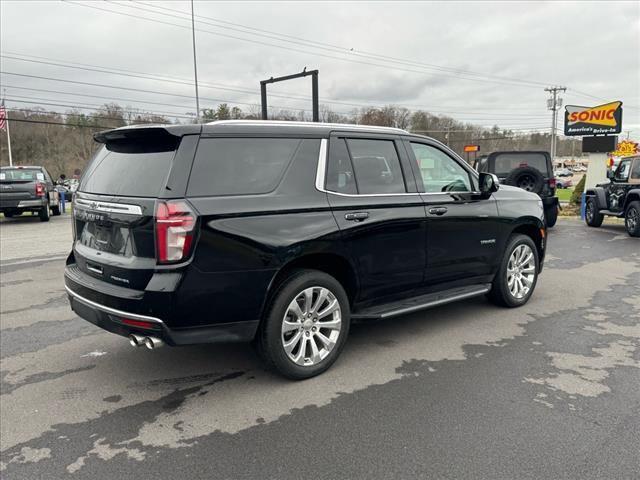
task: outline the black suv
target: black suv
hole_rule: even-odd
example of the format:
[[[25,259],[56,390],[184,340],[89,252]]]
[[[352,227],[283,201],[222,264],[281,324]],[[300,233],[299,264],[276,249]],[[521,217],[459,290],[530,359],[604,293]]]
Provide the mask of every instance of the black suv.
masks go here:
[[[444,144],[393,128],[286,122],[224,121],[203,125],[129,127],[96,134],[96,140],[104,144],[88,166],[74,197],[74,247],[66,262],[65,281],[72,308],[81,317],[109,331],[128,337],[133,345],[159,346],[241,341],[252,341],[267,363],[289,378],[301,379],[323,372],[335,361],[345,342],[351,321],[387,318],[483,294],[501,305],[516,307],[528,301],[535,287],[546,250],[542,203],[537,195],[512,187],[499,187],[494,174],[478,174]]]
[[[28,211],[37,213],[41,221],[49,221],[51,213],[56,216],[61,214],[58,195],[51,176],[45,168],[40,166],[9,166],[0,168],[0,210],[8,219]]]
[[[599,227],[603,222],[605,214],[625,219],[625,227],[630,236],[640,237],[640,156],[623,158],[615,171],[611,170],[606,171],[611,182],[600,184],[585,191],[586,202],[585,219],[588,226]]]
[[[498,176],[501,184],[516,186],[539,195],[543,203],[547,227],[553,227],[557,221],[559,205],[556,195],[556,180],[553,173],[552,163],[550,153],[543,151],[496,151],[485,157],[478,158],[474,166],[478,172],[493,173]]]

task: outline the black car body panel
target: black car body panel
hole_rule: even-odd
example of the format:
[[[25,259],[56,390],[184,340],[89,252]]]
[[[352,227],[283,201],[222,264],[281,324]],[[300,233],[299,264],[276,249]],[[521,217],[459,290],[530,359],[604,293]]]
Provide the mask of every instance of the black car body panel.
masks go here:
[[[154,195],[144,196],[90,192],[92,171],[109,166],[90,164],[77,190],[74,211],[74,247],[67,261],[65,280],[73,309],[86,320],[120,335],[151,332],[172,345],[252,340],[278,283],[296,268],[313,268],[329,272],[345,286],[354,313],[385,302],[458,286],[490,283],[497,270],[509,235],[516,230],[532,236],[537,243],[541,267],[544,256],[544,219],[540,199],[534,194],[504,187],[489,197],[478,193],[477,175],[463,160],[441,143],[396,129],[279,122],[217,122],[205,125],[124,128],[98,134],[95,138],[114,151],[104,161],[126,154],[130,163],[142,158],[163,169],[162,182]],[[334,141],[338,139],[387,141],[397,153],[396,173],[402,171],[402,193],[348,194],[327,190],[327,164]],[[202,191],[202,177],[218,160],[219,152],[256,139],[288,139],[286,159],[270,164],[255,180],[268,192],[219,194],[231,186],[216,176],[241,174],[239,184],[254,174],[243,164],[254,165],[251,151],[232,165],[225,163],[211,171],[210,183],[221,191]],[[183,259],[167,265],[159,262],[157,207],[164,201],[180,201],[193,213],[195,225],[191,249]],[[424,144],[446,156],[468,180],[469,191],[425,192],[411,145]],[[381,177],[391,179],[393,171],[373,156],[353,157],[385,169]],[[145,326],[123,323],[123,319],[150,323]],[[152,146],[129,148],[131,142]]]
[[[599,184],[594,187],[585,190],[585,197],[596,199],[598,210],[603,214],[613,216],[623,217],[629,204],[634,201],[640,201],[640,156],[624,158],[612,174],[609,182]],[[628,169],[625,174],[622,171],[628,162]]]

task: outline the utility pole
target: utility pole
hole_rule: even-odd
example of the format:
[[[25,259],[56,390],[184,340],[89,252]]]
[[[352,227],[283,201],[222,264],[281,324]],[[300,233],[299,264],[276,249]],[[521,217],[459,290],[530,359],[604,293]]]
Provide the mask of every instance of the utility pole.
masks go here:
[[[552,164],[556,156],[557,138],[556,140],[557,118],[557,111],[562,107],[562,99],[558,97],[558,92],[566,92],[566,87],[556,86],[544,88],[544,90],[552,95],[552,97],[548,99],[547,103],[548,109],[552,111],[551,141],[550,156],[551,154]]]
[[[192,33],[193,49],[194,72],[195,84],[196,106],[196,123],[200,123],[200,109],[199,104],[198,81],[197,69],[196,50],[195,30],[194,11],[194,4],[193,0],[191,0]]]

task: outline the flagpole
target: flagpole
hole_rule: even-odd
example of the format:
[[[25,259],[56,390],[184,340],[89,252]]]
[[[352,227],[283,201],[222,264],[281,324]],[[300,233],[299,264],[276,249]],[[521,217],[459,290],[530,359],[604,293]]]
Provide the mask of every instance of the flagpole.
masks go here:
[[[6,115],[6,125],[7,139],[7,143],[9,158],[9,166],[13,166],[12,159],[12,154],[11,147],[10,134],[9,123],[8,112]]]
[[[5,111],[5,120],[7,136],[7,143],[9,159],[9,166],[13,166],[12,159],[12,155],[10,137],[9,122],[8,113],[6,109],[6,89],[4,89],[4,99],[2,103],[4,107]]]

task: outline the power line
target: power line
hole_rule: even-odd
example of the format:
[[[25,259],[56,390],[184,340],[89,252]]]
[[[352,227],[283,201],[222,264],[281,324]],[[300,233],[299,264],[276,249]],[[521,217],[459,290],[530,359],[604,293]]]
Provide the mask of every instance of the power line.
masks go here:
[[[378,67],[388,69],[408,72],[431,76],[441,76],[464,80],[486,82],[497,84],[533,88],[539,88],[539,85],[529,85],[520,83],[516,84],[480,78],[473,78],[456,75],[437,74],[430,72],[386,65],[330,55],[317,52],[312,52],[284,46],[216,32],[195,28],[196,31],[256,44],[282,49],[299,53],[309,54],[321,57],[347,62]],[[187,26],[142,16],[103,8],[67,0],[61,0],[66,3],[129,17],[190,30]],[[140,10],[145,10],[138,7],[134,7]]]
[[[31,59],[45,60],[47,62],[32,62],[36,63],[47,64],[71,68],[90,67],[85,69],[79,68],[80,70],[95,71],[129,77],[135,77],[184,85],[193,86],[193,81],[184,77],[178,77],[155,73],[150,73],[85,63],[8,51],[4,51],[2,55],[9,59],[27,61]],[[213,89],[233,91],[258,96],[256,89],[248,87],[241,88],[224,84],[205,82],[199,81],[199,86]],[[407,104],[392,102],[395,106],[422,109],[428,109],[432,112],[438,112],[437,108],[447,108],[442,113],[485,113],[490,114],[495,112],[453,112],[452,109],[461,108],[461,106],[446,106]],[[369,103],[346,102],[326,97],[321,97],[322,103],[361,107],[380,107],[379,102],[372,100],[362,100]],[[287,99],[298,99],[308,101],[312,97],[288,93],[282,94],[272,93],[271,96]],[[499,110],[503,111],[511,108],[522,109],[521,107],[511,104],[507,106],[500,106]],[[26,58],[13,58],[15,57],[28,57]],[[515,113],[512,115],[524,115]]]
[[[39,120],[23,119],[16,119],[12,118],[8,121],[15,122],[27,123],[42,124],[55,125],[69,127],[87,128],[96,129],[112,129],[115,127],[111,127],[96,125],[70,124],[66,123],[55,122]]]
[[[462,75],[469,75],[486,78],[495,78],[499,80],[536,85],[547,85],[543,82],[505,77],[427,63],[364,51],[326,43],[257,28],[201,15],[196,15],[196,18],[209,20],[218,23],[212,23],[201,21],[199,23],[215,27],[263,37],[291,43],[291,40],[298,40],[294,43],[315,48],[327,50],[348,55],[374,59],[446,72]],[[187,16],[186,12],[139,1],[125,4],[110,0],[106,0],[110,3],[117,5],[180,19],[187,19],[186,17],[166,14],[156,11],[163,10]],[[135,3],[148,6],[156,10],[149,10],[132,6],[130,3]],[[239,28],[228,27],[232,25]]]

